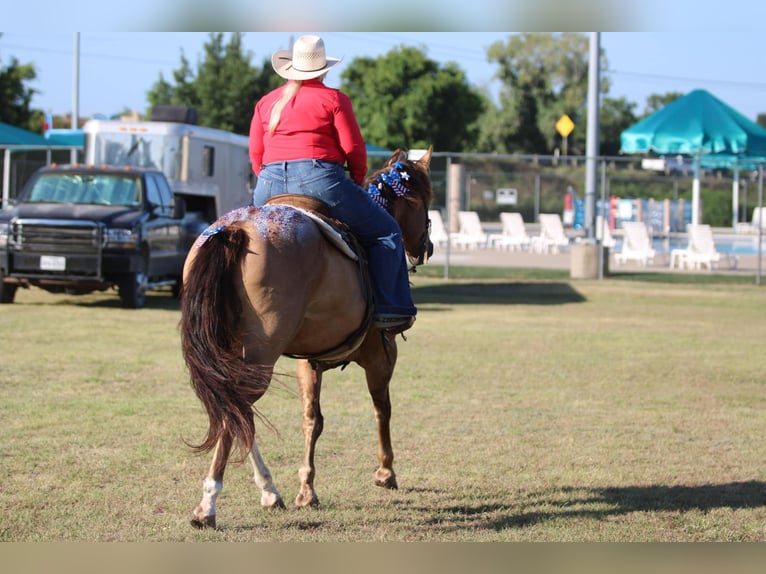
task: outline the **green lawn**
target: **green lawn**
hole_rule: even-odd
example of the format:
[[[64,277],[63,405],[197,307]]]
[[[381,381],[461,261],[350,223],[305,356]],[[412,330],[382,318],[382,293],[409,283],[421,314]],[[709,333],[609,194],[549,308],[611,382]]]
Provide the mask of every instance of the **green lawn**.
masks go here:
[[[524,274],[492,279],[466,274],[448,281],[419,273],[412,278],[419,319],[400,344],[400,360],[392,383],[393,435],[399,491],[386,491],[373,486],[376,444],[373,415],[361,370],[354,365],[325,374],[322,399],[325,429],[318,446],[316,487],[322,505],[315,510],[262,511],[248,465],[229,467],[218,509],[218,531],[196,531],[189,526],[190,511],[198,503],[209,458],[194,456],[182,441],[201,439],[207,420],[190,387],[180,352],[177,303],[166,293],[149,296],[145,310],[122,310],[114,293],[77,297],[21,289],[14,304],[0,306],[0,415],[3,421],[0,473],[4,514],[0,524],[0,541],[464,541],[766,541],[765,390],[763,347],[766,336],[766,289],[747,283],[664,283],[619,276],[600,281],[571,281],[566,274]],[[302,443],[299,400],[293,391],[292,361],[284,359],[273,388],[258,405],[279,432],[259,426],[259,444],[286,502],[295,496]]]

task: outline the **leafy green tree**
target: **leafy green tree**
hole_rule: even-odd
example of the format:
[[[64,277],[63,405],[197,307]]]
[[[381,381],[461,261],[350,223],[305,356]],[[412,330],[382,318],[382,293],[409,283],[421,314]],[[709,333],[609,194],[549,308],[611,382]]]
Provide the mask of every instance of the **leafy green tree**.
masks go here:
[[[647,97],[645,110],[640,119],[642,119],[652,114],[678,98],[684,96],[685,94],[681,92],[668,92],[664,94],[652,94]]]
[[[363,57],[354,58],[342,73],[340,89],[351,98],[357,119],[366,141],[390,149],[399,148],[410,149],[432,146],[437,150],[462,150],[474,147],[478,136],[478,121],[484,109],[485,100],[480,93],[470,86],[464,72],[454,63],[440,64],[428,58],[423,49],[401,46],[377,58]]]
[[[248,133],[254,105],[263,94],[279,85],[281,81],[271,69],[269,60],[264,60],[262,68],[251,66],[252,53],[244,51],[241,33],[232,33],[226,43],[223,33],[210,33],[208,42],[203,46],[204,55],[195,72],[182,51],[180,67],[173,72],[173,83],[167,81],[162,74],[146,95],[151,105],[177,105],[190,106],[197,109],[199,124],[245,135]]]
[[[35,112],[30,108],[32,97],[38,92],[26,84],[36,78],[36,72],[33,64],[20,64],[16,58],[11,57],[8,66],[0,66],[0,121],[27,129],[31,128],[31,122]]]
[[[493,127],[487,122],[482,122],[482,126],[490,131],[482,133],[480,140],[484,151],[497,151],[550,154],[559,145],[560,137],[555,128],[556,121],[564,114],[569,115],[577,127],[568,138],[569,154],[584,154],[586,131],[589,53],[589,36],[577,33],[548,34],[538,33],[523,33],[509,36],[506,42],[498,41],[487,49],[487,59],[500,65],[496,77],[502,81],[497,119],[504,122],[500,127]],[[609,82],[605,75],[609,64],[602,50],[601,60],[602,79],[600,89],[603,93],[608,91]]]
[[[599,123],[600,133],[600,147],[599,151],[601,156],[615,156],[619,155],[621,147],[620,135],[627,128],[636,123],[637,119],[634,111],[636,107],[635,103],[627,101],[625,97],[615,98],[610,98],[606,97],[601,100]]]

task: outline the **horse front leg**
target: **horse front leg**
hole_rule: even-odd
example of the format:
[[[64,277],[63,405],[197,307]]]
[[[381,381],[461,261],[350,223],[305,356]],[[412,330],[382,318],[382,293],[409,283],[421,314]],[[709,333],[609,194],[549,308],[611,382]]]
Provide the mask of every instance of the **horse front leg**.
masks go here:
[[[375,472],[375,485],[396,490],[398,486],[393,466],[394,457],[390,434],[391,404],[389,390],[389,386],[397,359],[397,349],[394,336],[386,335],[381,336],[376,332],[372,332],[367,338],[363,344],[358,362],[364,370],[368,388],[373,404],[378,436],[378,448],[377,453],[379,465]]]
[[[197,528],[216,528],[216,504],[218,496],[222,490],[224,473],[232,445],[232,438],[225,434],[216,444],[212,461],[207,474],[203,482],[203,496],[201,501],[192,513],[191,525]]]
[[[299,470],[300,489],[295,501],[296,507],[305,507],[319,505],[319,500],[314,489],[315,468],[314,459],[316,442],[323,430],[323,418],[320,407],[320,396],[322,373],[319,369],[314,369],[307,360],[299,360],[297,364],[297,377],[302,404],[302,427],[304,438],[304,456],[302,464]]]

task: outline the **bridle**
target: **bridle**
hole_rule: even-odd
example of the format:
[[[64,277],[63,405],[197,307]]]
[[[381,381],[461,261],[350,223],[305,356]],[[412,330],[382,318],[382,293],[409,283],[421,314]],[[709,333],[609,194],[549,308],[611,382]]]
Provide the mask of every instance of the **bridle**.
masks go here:
[[[379,174],[368,184],[367,193],[382,209],[389,210],[389,199],[382,193],[386,190],[390,190],[389,194],[393,193],[394,198],[402,198],[411,193],[410,184],[410,175],[400,161],[395,161],[388,171]],[[408,271],[415,273],[416,267],[425,263],[433,253],[433,245],[430,240],[431,223],[426,206],[424,204],[425,220],[424,230],[421,238],[417,254],[413,256],[407,255],[410,265]]]
[[[425,210],[425,227],[417,256],[414,261],[410,259],[411,266],[408,271],[415,273],[417,266],[427,263],[428,259],[433,255],[433,245],[430,240],[431,222],[430,218],[428,216],[427,210]]]

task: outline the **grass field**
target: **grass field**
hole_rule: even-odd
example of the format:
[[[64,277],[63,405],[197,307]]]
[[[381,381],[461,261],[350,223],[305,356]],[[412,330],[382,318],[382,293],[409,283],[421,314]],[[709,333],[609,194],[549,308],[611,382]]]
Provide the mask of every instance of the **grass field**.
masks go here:
[[[353,365],[326,373],[322,396],[325,430],[318,444],[316,488],[322,505],[314,510],[262,511],[249,466],[229,466],[218,508],[218,531],[196,531],[189,526],[190,512],[199,500],[208,457],[195,457],[182,441],[202,439],[207,420],[188,383],[179,345],[177,303],[167,294],[151,295],[142,311],[121,310],[115,293],[77,297],[22,290],[14,304],[0,307],[0,413],[3,423],[0,445],[1,541],[323,541],[766,541],[766,375],[762,351],[766,335],[766,289],[749,284],[675,284],[629,280],[571,281],[563,277],[443,280],[419,274],[413,278],[419,319],[400,346],[400,359],[392,385],[393,435],[399,491],[386,491],[373,486],[376,444],[374,421],[361,370]],[[286,502],[295,496],[302,443],[299,400],[293,391],[292,362],[286,359],[277,366],[282,374],[258,407],[279,432],[259,426],[259,444]]]

